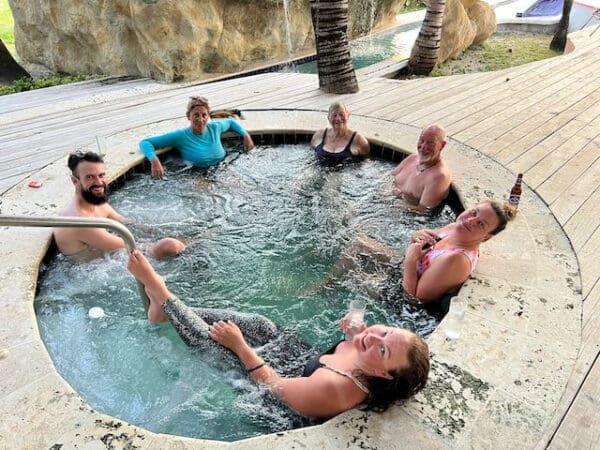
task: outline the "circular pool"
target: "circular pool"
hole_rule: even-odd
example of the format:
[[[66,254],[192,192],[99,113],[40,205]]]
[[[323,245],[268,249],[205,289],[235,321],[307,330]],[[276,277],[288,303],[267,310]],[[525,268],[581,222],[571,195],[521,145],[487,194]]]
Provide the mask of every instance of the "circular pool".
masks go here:
[[[337,325],[350,299],[359,298],[367,301],[367,322],[408,328],[427,338],[439,322],[425,311],[407,304],[401,297],[371,298],[369,294],[385,285],[383,279],[376,281],[367,267],[357,268],[327,288],[318,288],[350,239],[367,234],[402,251],[415,228],[440,228],[455,218],[449,206],[429,217],[409,213],[390,192],[392,162],[374,158],[333,170],[317,166],[308,144],[261,145],[249,153],[240,154],[230,146],[227,162],[207,171],[184,168],[178,158],[167,157],[167,180],[152,179],[148,171],[131,173],[128,182],[110,196],[111,205],[130,220],[137,240],[148,241],[172,235],[188,243],[182,256],[154,263],[159,273],[165,277],[171,290],[192,306],[223,308],[262,314],[297,335],[314,348],[313,355],[328,348],[342,337]],[[126,255],[121,252],[86,264],[76,264],[61,256],[49,262],[39,282],[36,309],[40,332],[59,372],[93,408],[156,432],[229,441],[296,428],[310,423],[268,398],[236,367],[223,370],[211,356],[191,352],[168,324],[152,325],[147,322],[132,278],[124,269]],[[101,307],[106,315],[99,320],[90,319],[89,312]]]

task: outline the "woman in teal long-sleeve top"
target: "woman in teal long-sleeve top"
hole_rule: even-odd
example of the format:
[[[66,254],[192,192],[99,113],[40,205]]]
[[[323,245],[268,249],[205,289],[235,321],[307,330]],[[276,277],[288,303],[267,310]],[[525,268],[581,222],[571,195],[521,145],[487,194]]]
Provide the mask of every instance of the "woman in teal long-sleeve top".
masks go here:
[[[230,130],[235,132],[242,136],[244,145],[247,150],[253,149],[254,145],[251,137],[241,125],[235,119],[223,119],[210,121],[210,109],[207,99],[203,97],[191,97],[187,107],[186,116],[190,122],[190,127],[173,131],[165,134],[146,138],[139,142],[139,148],[151,163],[151,172],[153,176],[164,177],[164,169],[155,152],[156,149],[167,147],[177,148],[180,152],[183,160],[195,166],[202,167],[207,167],[217,164],[225,158],[225,152],[220,139],[221,134]]]

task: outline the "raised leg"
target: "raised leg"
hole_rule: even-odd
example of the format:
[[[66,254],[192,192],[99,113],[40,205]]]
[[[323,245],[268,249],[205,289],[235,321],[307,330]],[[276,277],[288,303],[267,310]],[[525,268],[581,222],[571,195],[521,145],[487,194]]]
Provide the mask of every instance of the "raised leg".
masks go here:
[[[141,252],[134,250],[129,257],[127,268],[133,276],[143,284],[146,292],[150,300],[150,305],[148,311],[148,320],[153,323],[160,322],[164,322],[168,321],[168,317],[163,313],[162,306],[165,301],[174,295],[168,289],[162,277],[159,276],[146,258]]]

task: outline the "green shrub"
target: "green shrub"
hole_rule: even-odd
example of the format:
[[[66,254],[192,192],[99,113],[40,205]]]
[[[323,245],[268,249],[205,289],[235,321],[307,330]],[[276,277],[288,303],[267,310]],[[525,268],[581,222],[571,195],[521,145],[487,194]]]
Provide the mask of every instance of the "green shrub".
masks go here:
[[[14,50],[14,24],[13,19],[12,12],[8,4],[8,0],[0,0],[0,38],[11,52]]]
[[[403,5],[398,11],[398,13],[404,13],[411,12],[423,9],[427,6],[424,0],[405,0]]]
[[[56,76],[41,78],[22,78],[9,85],[0,86],[0,95],[4,95],[21,92],[42,88],[82,81],[99,78],[102,76],[96,75],[76,75],[72,76],[64,75],[58,75]]]

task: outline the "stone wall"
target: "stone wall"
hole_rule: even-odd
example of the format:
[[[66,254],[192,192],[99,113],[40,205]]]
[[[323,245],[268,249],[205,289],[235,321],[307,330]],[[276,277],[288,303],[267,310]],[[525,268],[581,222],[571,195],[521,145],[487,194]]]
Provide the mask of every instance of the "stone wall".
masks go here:
[[[145,76],[168,81],[200,79],[206,74],[218,74],[244,70],[260,64],[279,61],[314,52],[314,36],[310,15],[309,0],[69,0],[8,0],[14,15],[16,50],[26,68],[41,66],[55,72]],[[349,28],[351,36],[356,37],[368,32],[370,28],[388,20],[402,0],[350,0]]]

